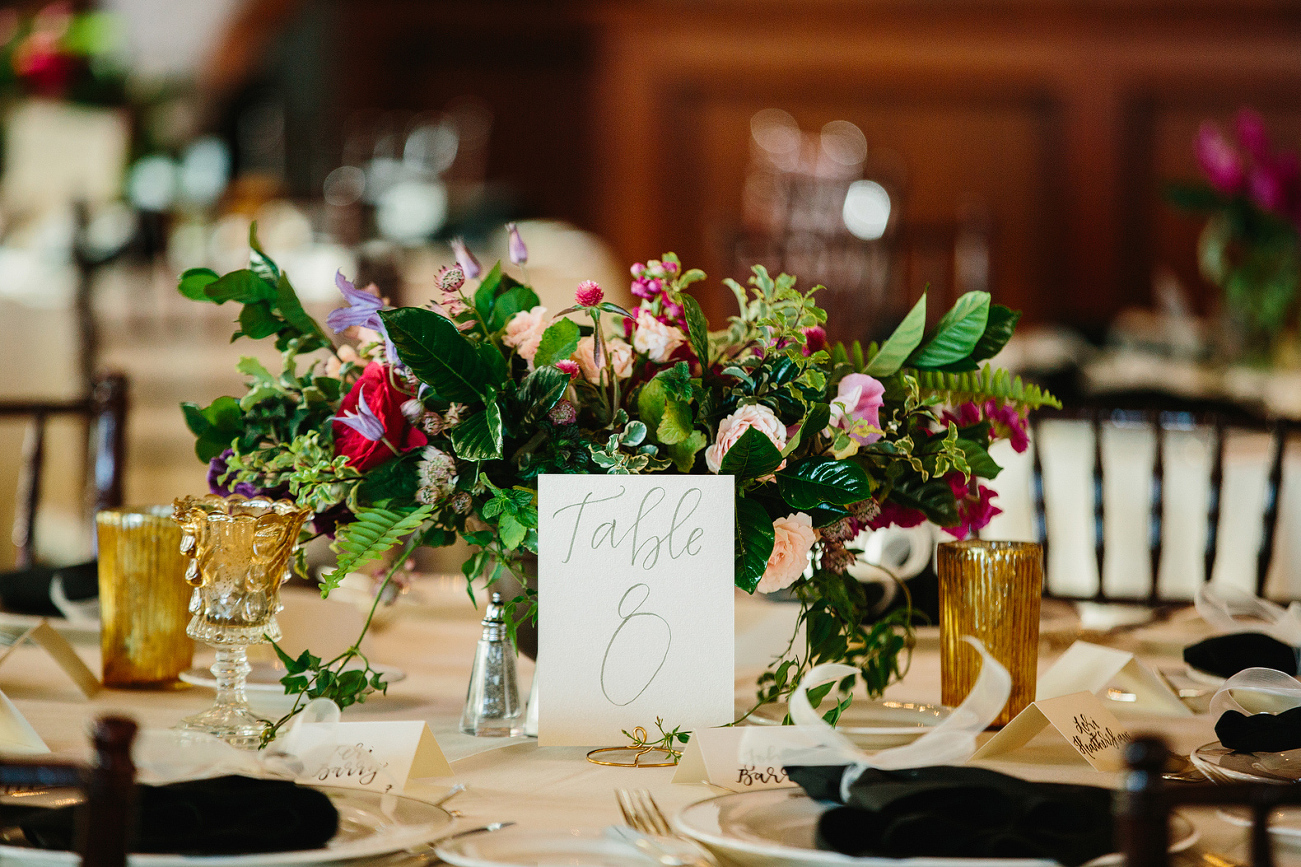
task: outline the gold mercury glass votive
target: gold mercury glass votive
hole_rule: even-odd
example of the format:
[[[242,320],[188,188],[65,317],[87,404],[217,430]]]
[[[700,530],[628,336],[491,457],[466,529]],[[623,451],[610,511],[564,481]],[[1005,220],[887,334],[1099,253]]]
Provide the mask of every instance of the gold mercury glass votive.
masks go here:
[[[186,633],[190,589],[183,580],[188,560],[180,551],[181,530],[172,517],[172,508],[164,505],[105,510],[96,514],[101,620],[102,682],[108,687],[164,688],[179,685],[178,675],[191,666],[195,646]]]
[[[937,553],[941,642],[942,703],[956,707],[968,695],[978,676],[981,664],[980,654],[963,639],[966,635],[979,639],[994,658],[1007,668],[1013,681],[1009,701],[992,725],[1003,726],[1035,700],[1038,641],[1042,587],[1042,549],[1036,543],[970,540],[940,544]]]

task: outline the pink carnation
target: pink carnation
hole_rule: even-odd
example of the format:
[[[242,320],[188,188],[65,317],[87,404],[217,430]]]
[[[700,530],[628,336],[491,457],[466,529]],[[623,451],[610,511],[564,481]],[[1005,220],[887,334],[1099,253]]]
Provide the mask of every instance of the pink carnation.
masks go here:
[[[571,381],[575,379],[580,375],[581,371],[579,364],[575,361],[571,359],[563,359],[553,364],[557,369],[565,373],[570,377]]]

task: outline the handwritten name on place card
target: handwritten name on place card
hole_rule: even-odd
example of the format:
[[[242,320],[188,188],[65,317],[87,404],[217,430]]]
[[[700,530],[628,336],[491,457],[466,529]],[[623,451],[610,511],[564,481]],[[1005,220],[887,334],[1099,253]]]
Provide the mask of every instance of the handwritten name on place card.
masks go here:
[[[540,745],[602,746],[626,742],[622,731],[648,725],[659,716],[670,726],[696,729],[729,722],[733,712],[734,653],[733,624],[734,488],[731,476],[540,475],[539,479],[539,656],[547,661],[538,670]]]
[[[739,754],[740,741],[747,731],[741,727],[704,728],[693,732],[673,777],[675,783],[698,784],[703,781],[736,792],[757,789],[784,788],[795,786],[781,765],[776,745],[764,751],[753,750],[742,760]]]
[[[309,738],[316,732],[329,736],[326,757],[299,778],[330,785],[384,792],[404,792],[413,779],[451,776],[452,771],[433,733],[425,721],[313,723],[301,726]]]
[[[1119,771],[1124,769],[1123,746],[1133,737],[1096,696],[1088,692],[1079,692],[1032,703],[976,752],[972,758],[976,760],[999,757],[1023,746],[1050,724],[1094,769],[1102,771]]]

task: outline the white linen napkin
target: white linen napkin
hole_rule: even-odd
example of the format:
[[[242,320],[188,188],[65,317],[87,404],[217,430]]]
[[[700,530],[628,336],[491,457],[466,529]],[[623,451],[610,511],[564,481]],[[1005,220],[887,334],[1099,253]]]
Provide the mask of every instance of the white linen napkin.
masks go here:
[[[981,672],[967,697],[946,719],[911,743],[867,754],[825,722],[809,700],[806,692],[813,687],[858,673],[858,669],[848,665],[829,663],[816,666],[807,673],[790,697],[789,712],[795,726],[747,727],[738,747],[738,756],[742,763],[771,764],[773,755],[780,765],[850,765],[842,780],[842,797],[848,797],[849,788],[867,768],[892,769],[961,763],[970,758],[977,748],[976,737],[990,725],[1006,704],[1010,695],[1012,683],[1008,670],[991,656],[979,640],[969,636],[964,638],[982,657]]]

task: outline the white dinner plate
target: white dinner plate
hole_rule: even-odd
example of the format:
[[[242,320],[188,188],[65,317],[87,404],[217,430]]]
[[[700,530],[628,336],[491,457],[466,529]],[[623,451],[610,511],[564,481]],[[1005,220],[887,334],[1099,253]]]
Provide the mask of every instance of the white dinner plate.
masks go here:
[[[1269,832],[1281,841],[1294,846],[1301,844],[1301,811],[1294,807],[1279,807],[1270,815]],[[1216,811],[1220,817],[1231,824],[1241,827],[1251,827],[1252,818],[1249,810],[1245,808],[1227,807]]]
[[[1250,753],[1233,751],[1215,741],[1197,748],[1189,757],[1194,765],[1213,781],[1230,782],[1252,782],[1293,783],[1301,781],[1301,749],[1275,753]]]
[[[282,664],[264,661],[250,662],[251,670],[247,678],[246,691],[253,693],[268,693],[280,695],[284,694],[284,687],[279,681],[287,674]],[[209,669],[196,666],[180,673],[179,680],[197,686],[216,689],[216,679]],[[372,663],[372,670],[383,675],[385,683],[392,684],[404,680],[407,676],[405,671],[394,666]],[[345,670],[358,669],[362,667],[360,660],[346,666]]]
[[[921,857],[902,859],[875,857],[855,857],[816,848],[814,843],[817,821],[827,806],[794,789],[773,789],[737,793],[715,797],[688,806],[676,814],[673,823],[680,832],[694,839],[724,858],[746,867],[897,867],[1023,867],[1046,867],[1056,862],[1040,859],[996,859]],[[1182,852],[1196,843],[1199,833],[1186,818],[1177,813],[1172,816],[1170,852]],[[1121,864],[1122,856],[1117,852],[1088,862],[1084,867],[1108,867]]]
[[[157,854],[134,854],[127,859],[130,867],[271,867],[275,865],[308,865],[379,856],[413,847],[447,834],[456,820],[444,809],[410,798],[361,790],[319,787],[331,799],[339,814],[339,830],[322,849],[244,855],[192,856]],[[40,849],[4,842],[0,844],[0,861],[4,863],[74,867],[81,862],[74,852]]]
[[[876,750],[910,743],[948,717],[953,711],[947,706],[876,700],[871,701],[855,699],[838,720],[836,729],[864,750]],[[786,702],[775,702],[760,707],[748,718],[755,725],[780,725],[788,712]]]
[[[626,865],[645,867],[654,863],[626,843],[609,837],[599,831],[586,830],[560,831],[543,831],[515,827],[489,833],[474,834],[445,840],[435,847],[436,857],[457,867],[542,867],[546,865],[565,865],[569,867],[622,867]]]

